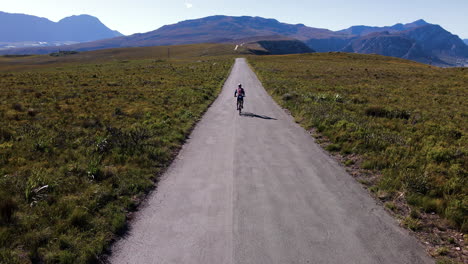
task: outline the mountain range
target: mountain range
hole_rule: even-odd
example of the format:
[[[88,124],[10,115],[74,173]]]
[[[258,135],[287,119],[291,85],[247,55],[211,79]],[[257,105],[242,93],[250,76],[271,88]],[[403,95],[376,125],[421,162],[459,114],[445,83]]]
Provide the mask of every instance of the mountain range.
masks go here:
[[[29,42],[86,42],[121,36],[123,35],[117,31],[111,30],[107,27],[97,18],[92,16],[86,15],[73,16],[67,17],[57,22],[51,21],[45,18],[22,14],[13,14],[0,11],[0,24],[5,26],[0,27],[0,42],[8,43]]]
[[[417,61],[425,63],[433,63],[437,65],[455,65],[459,59],[465,60],[468,59],[468,47],[459,37],[448,32],[438,25],[429,24],[422,20],[413,23],[405,25],[399,29],[390,29],[386,27],[381,28],[382,31],[376,30],[372,33],[356,36],[340,51],[348,52],[352,52],[368,54],[373,53],[389,56],[398,57]]]
[[[397,24],[385,27],[355,26],[339,31],[309,27],[302,24],[290,24],[282,23],[276,20],[257,17],[210,16],[198,19],[184,21],[174,24],[164,26],[156,30],[149,32],[65,46],[59,48],[63,50],[69,50],[84,51],[108,48],[150,46],[202,43],[227,43],[256,45],[265,50],[265,54],[276,54],[310,52],[314,50],[318,52],[329,52],[336,51],[375,54],[398,57],[441,66],[452,66],[458,63],[468,61],[468,46],[457,36],[450,33],[438,25],[431,24],[421,20],[406,24]],[[58,47],[42,47],[31,49],[14,49],[0,52],[4,54],[20,54],[35,53],[44,54],[56,51]],[[298,43],[298,41],[304,43],[307,47]]]

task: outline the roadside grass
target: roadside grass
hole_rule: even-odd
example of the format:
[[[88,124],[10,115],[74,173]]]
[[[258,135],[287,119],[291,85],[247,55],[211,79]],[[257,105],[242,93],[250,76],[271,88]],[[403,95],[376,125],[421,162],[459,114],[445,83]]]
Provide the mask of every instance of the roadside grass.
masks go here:
[[[465,233],[468,229],[468,189],[467,164],[468,140],[467,136],[468,120],[468,68],[441,69],[400,59],[373,55],[364,55],[341,53],[322,53],[301,55],[249,57],[249,62],[263,82],[264,86],[280,105],[288,109],[299,123],[307,129],[314,128],[332,141],[327,150],[347,154],[359,154],[363,159],[362,168],[376,171],[382,175],[372,189],[376,194],[379,190],[392,194],[403,192],[409,204],[429,213],[434,212],[449,220],[456,228]],[[419,229],[418,221],[412,218],[406,218],[404,223],[411,229]],[[389,209],[394,210],[393,205],[388,204]]]
[[[116,235],[125,231],[127,213],[135,209],[142,197],[153,188],[159,176],[169,164],[196,122],[218,94],[233,62],[232,56],[213,57],[200,57],[207,46],[199,46],[199,52],[194,52],[192,56],[177,53],[177,48],[173,48],[172,59],[142,59],[137,56],[155,58],[147,50],[159,50],[167,52],[167,48],[153,48],[131,49],[139,56],[122,55],[121,51],[103,51],[70,55],[82,57],[76,61],[53,57],[56,62],[48,62],[52,57],[42,56],[0,59],[0,263],[95,263]],[[106,57],[110,52],[114,52],[117,59]],[[16,63],[6,63],[5,60],[17,60]],[[187,53],[191,48],[185,47]]]

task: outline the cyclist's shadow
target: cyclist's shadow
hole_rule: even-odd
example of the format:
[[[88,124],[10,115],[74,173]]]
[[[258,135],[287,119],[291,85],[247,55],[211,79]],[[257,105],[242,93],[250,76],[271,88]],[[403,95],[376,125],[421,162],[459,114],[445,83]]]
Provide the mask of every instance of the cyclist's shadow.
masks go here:
[[[264,115],[260,115],[249,112],[242,112],[241,115],[242,116],[253,118],[257,118],[269,120],[278,120],[275,118]]]

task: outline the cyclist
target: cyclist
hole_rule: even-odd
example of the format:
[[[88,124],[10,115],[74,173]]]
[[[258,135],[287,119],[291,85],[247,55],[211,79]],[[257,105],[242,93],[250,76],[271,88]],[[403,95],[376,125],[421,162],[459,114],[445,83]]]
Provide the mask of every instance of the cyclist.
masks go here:
[[[245,91],[241,84],[239,82],[238,87],[235,91],[234,96],[235,97],[237,97],[237,110],[239,110],[239,107],[243,105],[243,99],[245,96]]]

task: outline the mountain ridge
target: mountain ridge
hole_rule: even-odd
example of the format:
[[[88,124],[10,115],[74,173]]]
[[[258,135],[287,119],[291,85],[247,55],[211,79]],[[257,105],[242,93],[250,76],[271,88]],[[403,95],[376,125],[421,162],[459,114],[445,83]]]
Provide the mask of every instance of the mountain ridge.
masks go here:
[[[375,53],[384,55],[410,59],[424,63],[433,63],[440,66],[454,65],[454,61],[468,60],[468,47],[458,36],[454,35],[437,25],[431,24],[422,19],[406,24],[399,23],[392,26],[382,27],[360,26],[354,26],[343,30],[333,31],[326,29],[309,27],[302,24],[289,24],[280,22],[276,19],[247,16],[231,16],[217,15],[202,18],[186,20],[173,24],[164,26],[152,31],[114,38],[53,48],[19,49],[0,52],[4,54],[45,53],[53,52],[58,49],[84,51],[109,48],[130,47],[175,45],[201,43],[233,43],[237,40],[249,38],[256,38],[258,42],[262,36],[281,36],[288,39],[293,39],[304,42],[309,48],[318,52],[341,51],[364,53]],[[299,47],[299,43],[288,42],[289,46]],[[308,52],[303,48],[296,49]]]
[[[355,26],[350,27],[346,29],[340,30],[337,32],[344,32],[353,35],[366,35],[371,33],[384,31],[393,32],[397,32],[429,24],[429,23],[422,19],[406,24],[398,23],[392,26],[376,27],[363,25]]]
[[[369,54],[378,54],[386,56],[396,57],[420,62],[428,64],[432,64],[445,65],[446,63],[439,59],[435,58],[425,51],[423,47],[409,37],[402,34],[393,34],[387,31],[383,32],[378,32],[369,34],[354,40],[341,50],[343,51],[352,53]]]
[[[406,27],[400,27],[404,30],[375,32],[353,39],[342,51],[368,54],[375,53],[383,55],[404,58],[424,63],[442,66],[454,66],[460,58],[468,59],[468,47],[458,36],[454,35],[437,25],[427,23],[417,26],[413,26],[405,30]]]
[[[65,41],[86,42],[115,37],[123,35],[120,32],[110,29],[106,26],[96,17],[88,15],[78,15],[66,17],[57,22],[54,22],[46,18],[23,14],[8,13],[0,11],[0,23],[9,27],[0,27],[0,42],[20,42],[33,41],[42,42]]]

